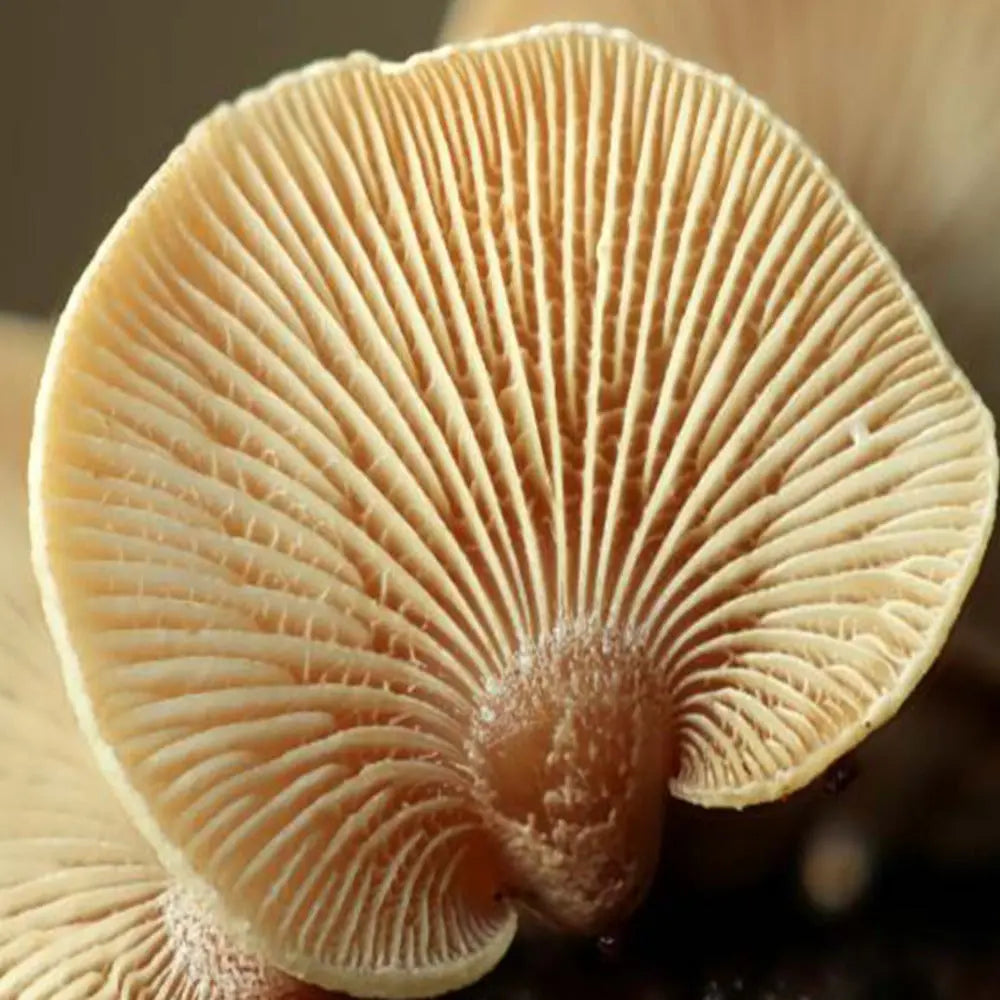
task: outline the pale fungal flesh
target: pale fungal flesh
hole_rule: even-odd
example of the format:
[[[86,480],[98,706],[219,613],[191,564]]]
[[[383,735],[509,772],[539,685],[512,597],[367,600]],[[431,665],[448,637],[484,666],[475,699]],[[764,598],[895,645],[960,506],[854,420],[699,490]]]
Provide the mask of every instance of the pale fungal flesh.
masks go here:
[[[1000,188],[995,179],[1000,154],[1000,10],[996,0],[456,0],[442,33],[449,40],[482,37],[557,19],[583,19],[621,25],[678,56],[732,76],[795,128],[826,162],[877,235],[896,258],[946,344],[992,412],[1000,411],[1000,370],[996,318],[1000,310]],[[1000,586],[1000,544],[993,542],[956,633],[957,645],[973,659],[1000,674],[1000,659],[992,633]]]
[[[896,269],[823,166],[760,104],[726,81],[616,32],[557,28],[387,66],[365,56],[314,66],[219,110],[194,129],[117,225],[77,287],[60,322],[40,394],[31,476],[35,562],[70,691],[104,769],[172,872],[208,897],[235,938],[299,977],[359,994],[414,995],[453,988],[484,973],[507,949],[522,902],[559,925],[590,932],[628,914],[654,869],[665,795],[736,807],[793,792],[893,713],[933,660],[973,577],[991,525],[997,478],[992,422]]]
[[[27,521],[18,511],[26,497],[12,479],[0,474],[4,507],[0,525],[0,814],[0,1000],[314,1000],[318,994],[235,947],[210,922],[187,891],[171,879],[115,799],[73,718],[35,592],[28,550]]]
[[[1000,44],[1000,12],[992,0],[619,0],[457,0],[442,31],[449,41],[503,33],[539,22],[572,18],[618,24],[679,56],[733,77],[796,129],[825,160],[882,241],[891,249],[948,342],[967,366],[972,360],[973,340],[979,342],[975,360],[989,359],[987,330],[996,312],[1000,264],[993,250],[1000,227],[1000,193],[993,181],[994,165],[1000,153],[1000,71],[993,56]]]

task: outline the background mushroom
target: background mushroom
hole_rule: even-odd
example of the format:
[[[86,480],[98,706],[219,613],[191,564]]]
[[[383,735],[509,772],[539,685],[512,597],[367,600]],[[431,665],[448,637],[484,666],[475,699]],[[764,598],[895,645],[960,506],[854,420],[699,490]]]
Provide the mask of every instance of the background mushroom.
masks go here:
[[[115,799],[75,723],[37,598],[29,555],[24,487],[4,471],[0,475],[3,514],[0,518],[0,788],[0,1000],[317,1000],[318,994],[235,947],[204,918],[193,898],[169,877]]]
[[[18,481],[23,480],[27,464],[32,412],[36,393],[53,324],[40,320],[0,313],[0,466],[16,474]]]
[[[975,572],[991,525],[997,478],[992,422],[891,261],[824,168],[778,120],[734,85],[621,34],[562,28],[420,57],[399,68],[361,56],[295,73],[215,113],[191,133],[118,223],[70,298],[43,381],[31,477],[36,568],[72,698],[104,769],[169,869],[204,890],[235,937],[301,977],[361,994],[410,995],[457,987],[495,963],[513,935],[516,902],[570,929],[593,932],[634,908],[655,866],[665,791],[699,804],[740,806],[793,792],[893,713],[935,657]]]
[[[828,164],[916,290],[947,345],[994,413],[1000,410],[1000,341],[995,333],[1000,307],[1000,189],[994,179],[1000,150],[1000,65],[994,55],[1000,46],[1000,6],[993,0],[456,0],[441,33],[447,41],[484,37],[547,21],[573,19],[621,25],[676,55],[731,75],[797,129]],[[993,544],[954,639],[967,666],[986,666],[1000,677],[993,616],[1000,597],[1000,546]]]

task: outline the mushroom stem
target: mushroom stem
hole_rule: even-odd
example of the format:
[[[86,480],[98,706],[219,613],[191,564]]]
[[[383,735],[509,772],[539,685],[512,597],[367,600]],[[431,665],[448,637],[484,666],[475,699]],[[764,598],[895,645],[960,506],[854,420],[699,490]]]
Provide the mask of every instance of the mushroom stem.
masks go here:
[[[667,704],[657,685],[642,643],[622,631],[589,624],[563,624],[542,641],[523,648],[504,676],[490,687],[473,725],[470,752],[476,791],[487,824],[499,843],[508,891],[517,902],[547,924],[572,933],[597,935],[622,922],[641,901],[657,866],[665,800],[663,791],[671,757]]]

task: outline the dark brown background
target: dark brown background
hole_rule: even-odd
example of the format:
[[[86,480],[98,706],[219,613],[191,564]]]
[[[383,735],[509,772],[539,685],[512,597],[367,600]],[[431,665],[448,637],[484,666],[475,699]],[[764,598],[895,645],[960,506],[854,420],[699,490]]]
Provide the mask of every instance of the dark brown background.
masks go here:
[[[126,203],[194,121],[220,102],[288,68],[360,48],[396,58],[430,45],[438,30],[446,4],[441,0],[0,0],[0,309],[48,315],[57,313],[78,275]]]

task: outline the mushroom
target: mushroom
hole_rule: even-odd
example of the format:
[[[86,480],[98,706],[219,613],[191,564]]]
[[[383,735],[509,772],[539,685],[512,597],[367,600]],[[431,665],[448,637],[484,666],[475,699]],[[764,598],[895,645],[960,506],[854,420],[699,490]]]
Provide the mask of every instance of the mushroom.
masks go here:
[[[656,867],[667,793],[700,805],[739,807],[791,794],[894,713],[935,658],[971,582],[992,524],[997,470],[992,422],[896,267],[821,162],[763,105],[730,82],[621,33],[560,25],[387,65],[365,55],[311,66],[216,111],[190,133],[119,220],[69,299],[43,376],[29,476],[35,569],[75,710],[106,774],[165,865],[238,942],[299,978],[361,995],[412,996],[453,989],[484,974],[508,948],[520,908],[572,932],[594,934],[628,917]]]
[[[1000,187],[994,180],[1000,152],[1000,6],[993,0],[456,0],[441,32],[450,41],[502,33],[546,20],[580,18],[622,25],[679,56],[732,76],[796,129],[828,164],[877,235],[897,260],[959,363],[994,413],[1000,409],[1000,350],[995,330],[1000,308]],[[956,635],[957,646],[971,665],[987,664],[995,677],[1000,676],[994,620],[1000,593],[1000,545],[993,543]]]
[[[23,488],[4,472],[0,477],[5,506],[0,525],[0,631],[0,1000],[306,1000],[319,994],[238,949],[203,918],[203,908],[167,874],[114,797],[76,725],[37,599],[28,550],[28,523],[16,502],[25,499]]]
[[[52,329],[51,324],[41,320],[0,313],[0,464],[22,476],[27,463],[32,409]]]

